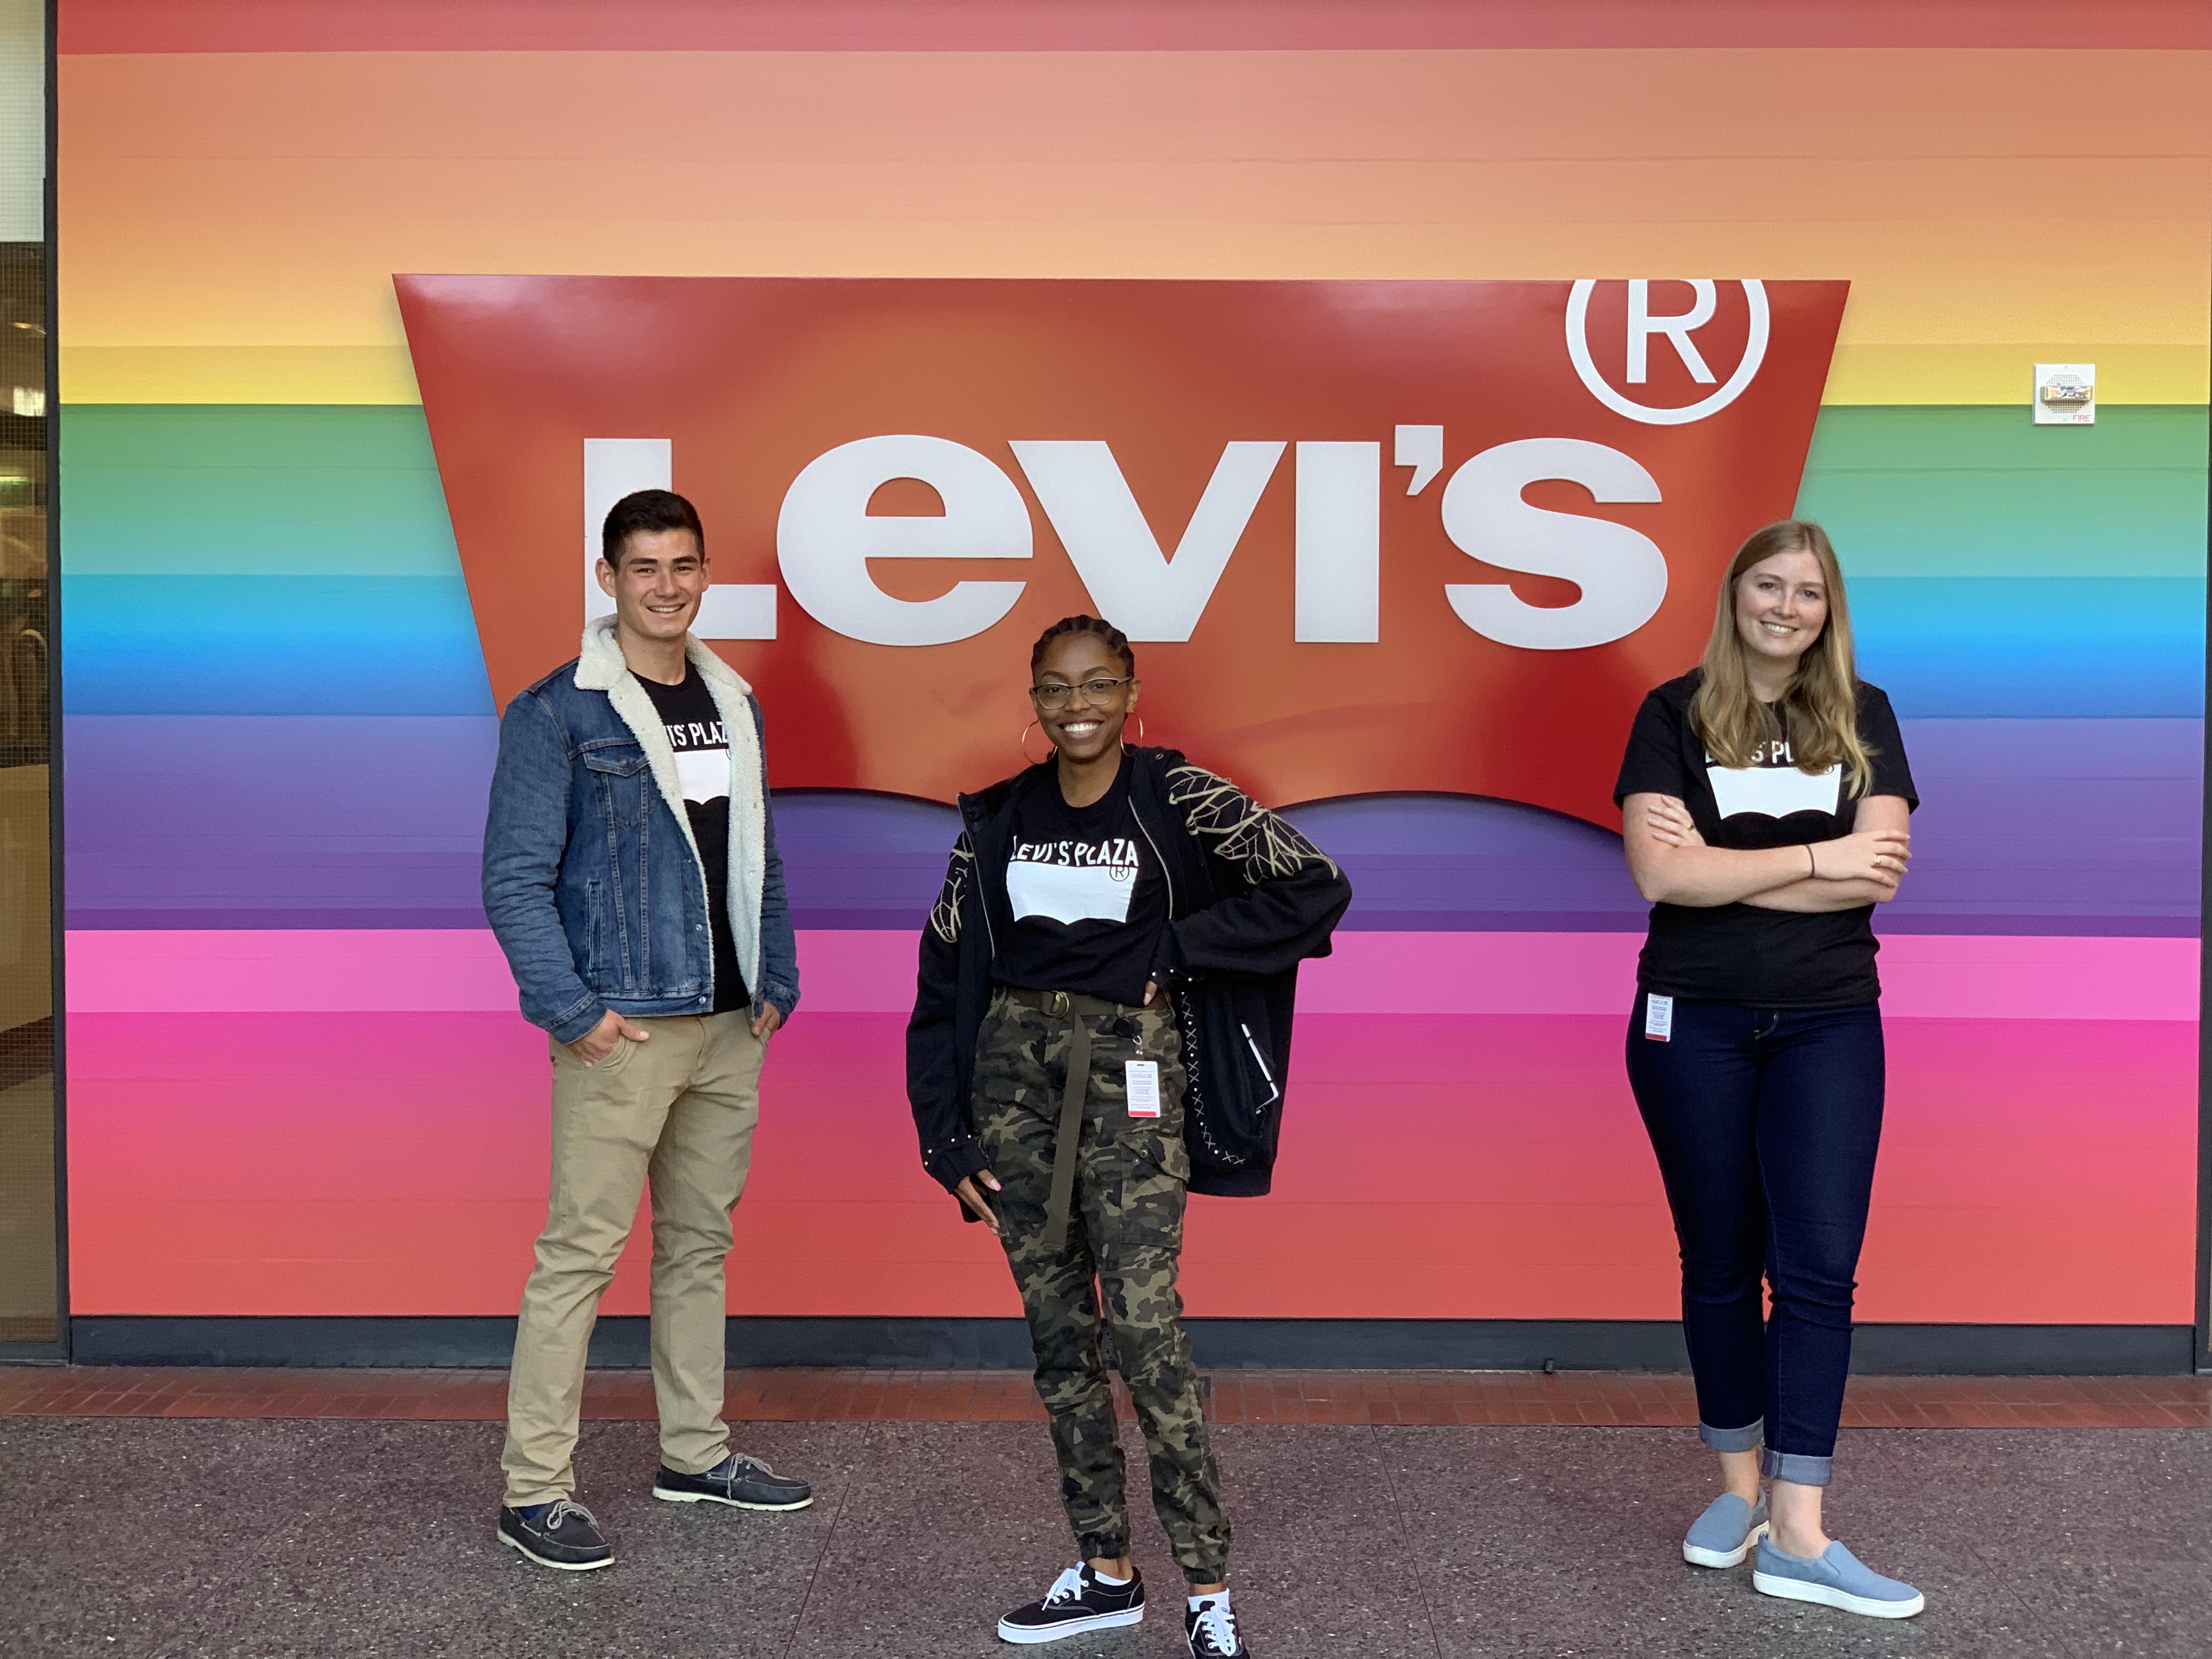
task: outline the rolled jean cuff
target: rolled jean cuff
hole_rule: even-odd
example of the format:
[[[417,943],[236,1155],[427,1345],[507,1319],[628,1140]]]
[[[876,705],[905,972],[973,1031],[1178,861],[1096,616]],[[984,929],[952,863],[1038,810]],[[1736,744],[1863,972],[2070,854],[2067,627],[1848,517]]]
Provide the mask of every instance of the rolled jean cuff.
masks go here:
[[[1762,1462],[1762,1473],[1766,1477],[1812,1486],[1825,1486],[1831,1483],[1833,1457],[1778,1452],[1770,1447],[1765,1450]]]
[[[1756,1419],[1747,1425],[1739,1428],[1722,1429],[1700,1422],[1698,1432],[1702,1442],[1716,1450],[1726,1453],[1745,1452],[1759,1449],[1763,1440],[1763,1419]]]

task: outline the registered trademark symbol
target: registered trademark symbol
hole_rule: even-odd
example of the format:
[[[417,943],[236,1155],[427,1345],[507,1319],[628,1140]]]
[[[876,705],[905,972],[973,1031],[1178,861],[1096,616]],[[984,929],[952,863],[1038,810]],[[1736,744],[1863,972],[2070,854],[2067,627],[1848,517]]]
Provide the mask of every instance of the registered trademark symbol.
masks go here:
[[[1588,341],[1587,313],[1596,281],[1583,278],[1573,283],[1566,313],[1566,344],[1574,366],[1585,387],[1606,407],[1634,421],[1650,425],[1681,425],[1702,420],[1730,404],[1753,380],[1764,359],[1769,336],[1769,308],[1763,283],[1753,278],[1741,281],[1748,313],[1748,330],[1742,358],[1725,385],[1697,403],[1678,407],[1653,406],[1634,401],[1608,383],[1593,361]],[[1689,336],[1711,319],[1716,307],[1716,284],[1703,278],[1691,283],[1697,297],[1692,312],[1674,316],[1650,317],[1641,306],[1631,305],[1626,374],[1632,383],[1639,382],[1650,335],[1662,334],[1673,345],[1694,379],[1709,383],[1713,378]]]

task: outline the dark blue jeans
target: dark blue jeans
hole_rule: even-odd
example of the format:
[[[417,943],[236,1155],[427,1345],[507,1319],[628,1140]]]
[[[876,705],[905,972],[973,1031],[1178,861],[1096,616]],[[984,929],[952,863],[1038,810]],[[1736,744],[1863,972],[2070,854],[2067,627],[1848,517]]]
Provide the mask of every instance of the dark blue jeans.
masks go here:
[[[1886,1057],[1878,1004],[1813,1011],[1771,1011],[1723,1003],[1676,1001],[1669,1042],[1645,1036],[1645,994],[1639,992],[1626,1040],[1628,1076],[1656,1155],[1680,1247],[1684,1326],[1705,1443],[1724,1451],[1753,1449],[1764,1441],[1766,1474],[1809,1485],[1828,1484],[1850,1352],[1855,1274],[1867,1220],[1883,1109]],[[1771,1314],[1762,1318],[1762,1277],[1771,1290]]]

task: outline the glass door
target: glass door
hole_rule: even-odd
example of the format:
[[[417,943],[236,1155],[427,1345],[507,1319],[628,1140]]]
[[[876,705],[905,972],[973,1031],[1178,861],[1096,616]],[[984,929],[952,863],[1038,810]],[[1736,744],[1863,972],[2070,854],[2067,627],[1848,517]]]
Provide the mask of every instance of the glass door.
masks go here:
[[[0,0],[0,1357],[60,1357],[64,1343],[53,963],[52,753],[54,611],[50,554],[51,318],[46,193],[48,51],[46,6],[37,0]]]

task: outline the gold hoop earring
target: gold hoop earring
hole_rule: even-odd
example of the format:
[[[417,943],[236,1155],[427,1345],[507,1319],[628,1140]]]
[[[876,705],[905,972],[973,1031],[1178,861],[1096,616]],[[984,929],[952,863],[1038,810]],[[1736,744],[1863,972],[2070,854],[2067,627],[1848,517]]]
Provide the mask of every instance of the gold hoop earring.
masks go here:
[[[1146,741],[1146,726],[1141,714],[1133,716],[1138,726],[1137,740],[1140,744]]]
[[[1024,763],[1034,765],[1044,763],[1042,760],[1031,760],[1027,751],[1026,740],[1030,731],[1041,728],[1038,721],[1033,720],[1023,729],[1018,742]]]

